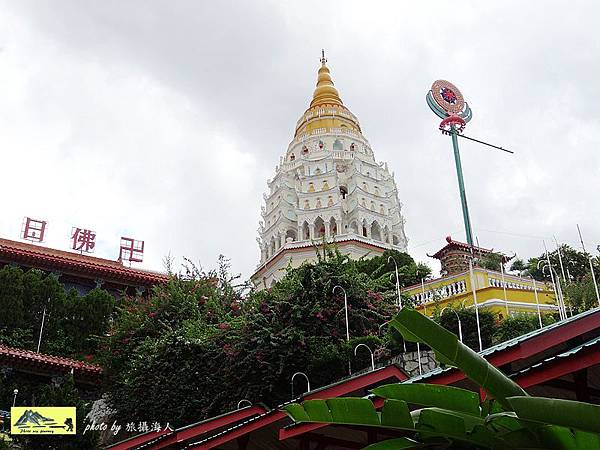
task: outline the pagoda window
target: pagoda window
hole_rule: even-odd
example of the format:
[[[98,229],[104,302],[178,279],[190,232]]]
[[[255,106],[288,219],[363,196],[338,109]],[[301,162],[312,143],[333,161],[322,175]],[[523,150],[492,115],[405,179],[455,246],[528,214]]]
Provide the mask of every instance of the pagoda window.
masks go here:
[[[289,158],[291,160],[289,161],[294,161],[295,159],[295,155],[292,153]]]
[[[344,186],[340,186],[340,194],[342,199],[345,199],[348,194],[348,191],[347,187]]]
[[[321,238],[325,236],[325,225],[323,219],[319,216],[315,221],[315,230],[316,238]]]
[[[377,185],[376,187],[375,185],[374,190],[376,195],[379,196],[380,196],[380,191]]]
[[[336,139],[333,144],[333,150],[343,150],[343,143],[338,139]]]
[[[304,204],[304,209],[306,210],[310,209],[310,204],[308,199],[305,199]]]
[[[332,196],[328,196],[328,207],[333,206],[334,203],[333,198]]]
[[[327,180],[324,180],[323,182],[322,189],[323,191],[331,189],[330,188]]]
[[[324,144],[322,140],[320,140],[318,145],[319,147],[319,149],[323,150],[324,148]]]
[[[393,245],[397,245],[399,244],[399,240],[397,236],[398,235],[393,235],[392,240]]]
[[[329,222],[330,222],[330,233],[333,237],[334,236],[337,234],[337,223],[335,219],[335,218],[332,217]]]
[[[313,182],[309,182],[308,191],[309,192],[315,192],[314,182],[313,184]]]
[[[355,145],[353,142],[350,146],[350,151],[355,151]]]
[[[319,198],[317,198],[316,204],[316,208],[322,208],[322,206],[321,199]]]
[[[310,238],[310,229],[308,224],[306,221],[303,223],[302,230],[302,239],[305,240],[309,240]]]
[[[363,237],[367,237],[367,229],[365,225],[363,225],[362,230],[362,235]]]
[[[307,155],[309,152],[309,151],[306,145],[305,144],[302,148],[302,153],[303,155]]]
[[[380,212],[381,214],[385,214],[385,212],[384,205],[382,204],[380,204]]]
[[[317,168],[315,172],[316,175],[318,175],[322,173],[321,169],[318,167]]]
[[[297,236],[296,231],[292,230],[287,230],[286,235],[286,242],[293,242],[297,240]]]
[[[359,234],[359,230],[357,221],[356,220],[352,222],[350,226],[351,230],[353,233],[358,235]]]
[[[371,236],[374,240],[381,241],[382,241],[381,233],[381,229],[377,221],[374,221],[372,225],[371,226]]]
[[[371,201],[370,204],[370,209],[374,211],[375,211],[375,205],[374,201]]]
[[[369,192],[367,183],[365,182],[362,183],[362,188],[365,192]]]
[[[366,201],[364,197],[362,198],[361,199],[361,205],[364,207],[366,207]]]

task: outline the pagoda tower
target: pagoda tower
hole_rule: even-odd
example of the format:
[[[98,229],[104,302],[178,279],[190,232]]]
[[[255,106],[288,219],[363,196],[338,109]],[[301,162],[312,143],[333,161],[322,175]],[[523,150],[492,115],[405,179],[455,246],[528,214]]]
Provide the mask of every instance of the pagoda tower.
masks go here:
[[[283,271],[290,263],[294,268],[307,260],[316,260],[315,246],[327,242],[335,242],[339,250],[353,258],[381,255],[386,249],[407,250],[407,240],[404,230],[404,219],[393,174],[388,171],[387,163],[376,162],[369,142],[363,135],[357,118],[343,103],[333,82],[323,53],[311,104],[297,122],[294,137],[276,168],[274,177],[268,181],[268,193],[263,194],[265,204],[262,208],[259,229],[260,262],[252,278],[257,289],[267,288],[283,276]]]

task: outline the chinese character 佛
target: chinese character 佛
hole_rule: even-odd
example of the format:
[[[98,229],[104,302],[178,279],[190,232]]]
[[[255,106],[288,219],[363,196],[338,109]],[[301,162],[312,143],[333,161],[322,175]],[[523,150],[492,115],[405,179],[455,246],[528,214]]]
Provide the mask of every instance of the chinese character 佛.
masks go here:
[[[119,257],[119,261],[142,262],[143,260],[144,245],[144,241],[140,241],[125,237],[121,237]]]
[[[42,221],[26,217],[24,220],[22,228],[22,239],[34,242],[43,242],[47,223],[46,221]]]
[[[71,239],[72,239],[72,248],[78,251],[91,253],[95,247],[95,243],[96,233],[90,230],[73,227]]]

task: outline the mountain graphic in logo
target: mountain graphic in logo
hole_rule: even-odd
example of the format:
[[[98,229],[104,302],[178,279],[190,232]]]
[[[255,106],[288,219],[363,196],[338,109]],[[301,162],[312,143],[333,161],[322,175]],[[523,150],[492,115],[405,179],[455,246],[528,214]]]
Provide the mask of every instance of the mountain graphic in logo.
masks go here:
[[[40,427],[52,427],[58,425],[54,419],[45,417],[42,415],[32,410],[26,410],[17,421],[15,425],[21,429],[25,428]]]

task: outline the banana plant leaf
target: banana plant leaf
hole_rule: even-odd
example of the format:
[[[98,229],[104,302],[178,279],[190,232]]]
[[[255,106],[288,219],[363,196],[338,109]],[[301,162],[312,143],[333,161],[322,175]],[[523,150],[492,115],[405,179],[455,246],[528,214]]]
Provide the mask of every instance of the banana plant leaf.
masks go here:
[[[510,410],[512,406],[506,401],[506,397],[523,396],[528,396],[524,390],[478,354],[460,342],[455,335],[415,310],[404,308],[390,322],[403,336],[406,340],[424,343],[433,349],[439,362],[456,367],[463,371],[466,376],[481,386],[496,399],[505,409]]]
[[[550,449],[555,450],[600,450],[600,406],[578,402],[527,396],[526,392],[476,353],[460,343],[454,335],[414,310],[404,309],[390,322],[406,339],[425,343],[435,351],[439,360],[458,368],[495,398],[494,402],[486,401],[480,407],[478,394],[454,387],[420,384],[399,384],[380,386],[371,391],[385,400],[380,413],[368,398],[341,398],[325,400],[310,400],[300,404],[289,404],[284,408],[295,422],[311,422],[391,428],[409,433],[414,440],[406,438],[393,439],[368,446],[367,450],[389,450],[409,448],[459,448],[533,450]],[[408,403],[425,408],[410,412]]]
[[[381,414],[379,414],[372,402],[365,398],[335,398],[326,400],[308,400],[301,404],[291,404],[284,407],[289,416],[296,422],[310,422],[353,425],[368,425],[378,427],[394,428],[414,431],[414,423],[406,402],[399,400],[386,400],[382,408]]]
[[[291,404],[284,407],[289,416],[296,422],[323,423],[342,425],[356,425],[387,428],[411,432],[415,432],[427,441],[433,440],[438,441],[442,439],[465,443],[485,448],[502,448],[502,441],[496,438],[493,433],[485,428],[483,418],[474,415],[437,408],[426,408],[409,413],[407,404],[402,400],[389,399],[385,401],[380,415],[370,400],[363,398],[338,398],[325,400],[308,400],[301,404]]]
[[[395,439],[391,439],[367,446],[362,450],[392,450],[411,449],[415,449],[424,448],[427,444],[422,443],[406,438],[397,438]]]
[[[506,398],[520,419],[523,419],[566,427],[594,433],[600,433],[600,406],[581,402],[567,400],[537,397],[511,397]]]
[[[480,410],[479,395],[474,392],[450,386],[427,384],[404,384],[396,383],[378,387],[370,391],[374,394],[385,399],[392,399],[403,400],[408,403],[424,406],[437,407],[466,413],[480,416]]]

